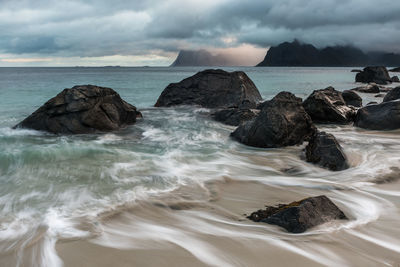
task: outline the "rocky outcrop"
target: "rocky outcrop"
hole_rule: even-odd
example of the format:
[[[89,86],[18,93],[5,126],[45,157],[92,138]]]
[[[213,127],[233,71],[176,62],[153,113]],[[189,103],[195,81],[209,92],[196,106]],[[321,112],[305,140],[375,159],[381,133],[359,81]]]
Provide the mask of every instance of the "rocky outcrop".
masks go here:
[[[366,83],[370,83],[372,82],[378,84],[388,84],[392,82],[391,78],[387,70],[384,66],[370,66],[365,68],[364,68],[362,72],[356,74],[355,81],[357,82]]]
[[[389,91],[386,95],[383,100],[383,102],[386,102],[394,100],[400,99],[400,86],[398,87],[397,87]]]
[[[333,123],[344,124],[348,123],[352,120],[355,113],[354,109],[346,105],[341,92],[337,91],[332,87],[327,88],[313,91],[313,93],[303,102],[303,106],[305,110],[312,118],[313,122],[320,123]]]
[[[238,126],[242,123],[253,119],[259,114],[259,110],[255,109],[250,109],[232,108],[228,108],[230,109],[225,109],[219,110],[213,113],[212,116],[214,120],[221,122],[228,125],[234,126]]]
[[[340,145],[336,139],[333,135],[325,132],[318,132],[314,135],[313,135],[305,149],[306,153],[306,161],[310,162],[333,171],[338,171],[343,170],[349,168],[347,158]]]
[[[315,226],[334,220],[348,220],[346,216],[328,197],[321,195],[322,196],[311,197],[295,202],[288,204],[281,204],[275,207],[273,206],[269,206],[264,210],[259,210],[251,214],[248,218],[253,221],[266,223],[280,226],[284,228],[289,232],[294,233],[301,233]]]
[[[373,83],[372,83],[365,86],[357,87],[350,90],[361,92],[364,93],[378,93],[382,90],[380,88],[377,84]]]
[[[221,70],[206,70],[198,73],[177,83],[172,83],[166,87],[158,99],[155,105],[157,107],[167,107],[181,105],[196,105],[208,108],[229,108],[238,107],[245,101],[255,104],[262,99],[260,94],[257,88],[248,76],[243,71],[228,72]]]
[[[393,76],[392,78],[391,76],[391,81],[394,82],[398,83],[399,81],[400,83],[400,80],[398,76]]]
[[[70,89],[65,89],[55,97],[48,101],[31,115],[14,127],[17,128],[26,128],[58,134],[79,134],[92,133],[98,131],[112,131],[131,124],[135,123],[137,117],[141,117],[141,114],[135,107],[121,99],[118,93],[113,90],[114,89],[90,85],[75,86]]]
[[[400,128],[400,101],[390,101],[379,104],[374,104],[368,105],[358,110],[355,120],[354,125],[358,127],[367,129],[376,130],[392,130]]]
[[[356,107],[361,107],[362,105],[362,99],[358,94],[351,90],[346,90],[342,92],[342,96],[345,102],[345,104],[349,106],[350,105]]]
[[[388,70],[391,72],[400,72],[400,67],[395,68]]]
[[[230,136],[242,143],[250,146],[266,148],[288,146],[301,144],[311,136],[314,132],[315,128],[310,117],[305,111],[302,105],[301,99],[288,92],[281,92],[271,100],[266,102],[256,118],[240,125]]]

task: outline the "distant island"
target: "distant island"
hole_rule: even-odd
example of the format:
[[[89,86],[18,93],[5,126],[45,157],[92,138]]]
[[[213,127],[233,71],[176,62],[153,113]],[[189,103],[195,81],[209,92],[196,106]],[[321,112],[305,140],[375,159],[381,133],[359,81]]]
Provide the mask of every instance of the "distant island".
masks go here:
[[[171,67],[190,66],[231,66],[235,65],[235,62],[227,56],[221,54],[213,55],[208,51],[203,49],[201,50],[181,50],[178,55],[175,61],[171,65]]]
[[[325,48],[319,49],[312,45],[299,42],[297,39],[292,42],[285,42],[269,49],[263,61],[256,66],[340,66],[347,67],[373,65],[396,66],[400,65],[400,55],[398,54],[383,52],[365,52],[353,46],[329,46]]]

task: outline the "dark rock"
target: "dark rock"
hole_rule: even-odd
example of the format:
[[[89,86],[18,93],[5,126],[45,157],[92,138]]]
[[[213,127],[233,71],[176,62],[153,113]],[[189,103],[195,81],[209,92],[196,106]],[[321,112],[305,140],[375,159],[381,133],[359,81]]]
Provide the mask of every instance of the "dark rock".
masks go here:
[[[375,101],[370,101],[372,102],[368,102],[367,105],[367,106],[370,105],[375,105],[379,103]]]
[[[307,140],[314,133],[315,128],[310,117],[305,111],[301,103],[301,99],[288,92],[281,92],[271,100],[266,102],[263,107],[258,116],[252,120],[242,124],[231,134],[232,137],[242,143],[250,146],[267,148],[272,147],[281,147],[302,144],[304,140]]]
[[[172,83],[166,87],[158,99],[155,105],[157,107],[167,107],[179,105],[197,105],[208,108],[224,108],[239,107],[245,100],[255,104],[262,99],[258,90],[249,77],[243,71],[228,72],[221,70],[205,70],[185,79],[178,83]]]
[[[383,97],[386,95],[381,93],[380,94],[374,95],[374,97],[379,98],[379,97]]]
[[[394,100],[400,99],[400,86],[398,87],[397,87],[389,91],[386,95],[383,100],[383,102],[386,102]]]
[[[346,105],[350,105],[356,107],[361,107],[362,105],[362,99],[358,94],[351,90],[346,90],[342,92],[342,96],[344,100]]]
[[[356,69],[352,69],[351,72],[357,72],[355,73],[362,72],[362,70]]]
[[[313,122],[322,123],[334,123],[345,124],[350,122],[355,114],[354,109],[346,105],[341,92],[337,91],[332,87],[327,88],[313,91],[313,93],[303,102],[303,106],[305,110],[312,118]]]
[[[358,110],[355,120],[354,125],[358,127],[367,129],[376,130],[392,130],[400,128],[400,101],[390,101],[379,104],[372,105],[368,105]]]
[[[361,92],[364,93],[379,93],[381,91],[380,87],[376,84],[375,83],[371,83],[366,86],[357,87],[350,90]]]
[[[307,161],[318,165],[325,168],[329,169],[333,171],[338,171],[343,170],[349,168],[347,158],[340,145],[336,139],[333,135],[325,132],[317,132],[310,140],[308,145],[306,147],[306,157]]]
[[[258,115],[259,111],[260,110],[252,109],[246,109],[232,108],[228,108],[230,109],[225,109],[219,110],[212,114],[212,116],[215,120],[223,123],[228,125],[237,126],[244,122],[248,121],[254,118]]]
[[[388,70],[391,72],[400,72],[400,67],[395,68]]]
[[[400,80],[398,76],[393,76],[392,78],[391,76],[391,81],[394,82],[400,82]]]
[[[294,233],[301,233],[315,226],[334,220],[348,220],[346,216],[328,197],[321,195],[322,196],[311,197],[295,202],[288,204],[281,204],[275,207],[269,206],[264,210],[259,210],[251,214],[248,218],[253,221],[258,222],[264,222],[266,223],[280,226],[284,228],[289,232]]]
[[[70,89],[65,89],[55,97],[48,101],[31,115],[14,127],[17,128],[27,128],[59,134],[77,134],[92,133],[98,131],[112,131],[131,124],[135,123],[137,117],[141,117],[141,113],[133,106],[123,100],[113,89],[91,85],[75,86]]]
[[[372,82],[378,84],[387,84],[392,82],[392,81],[387,70],[384,66],[371,66],[364,68],[362,72],[356,74],[356,79],[355,77],[356,82],[366,83],[370,83]]]
[[[386,93],[393,89],[393,87],[380,87],[380,92],[385,93]]]

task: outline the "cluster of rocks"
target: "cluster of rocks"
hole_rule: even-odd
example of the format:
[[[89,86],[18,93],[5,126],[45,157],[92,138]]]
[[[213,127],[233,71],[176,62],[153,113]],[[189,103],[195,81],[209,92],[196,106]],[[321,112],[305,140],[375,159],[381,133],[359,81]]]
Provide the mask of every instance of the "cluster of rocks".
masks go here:
[[[304,101],[290,92],[280,92],[270,100],[263,102],[257,87],[245,73],[240,71],[228,72],[221,70],[205,70],[179,82],[168,85],[157,100],[155,107],[168,107],[180,105],[194,105],[212,109],[211,118],[224,123],[238,127],[230,134],[232,138],[248,146],[264,148],[272,148],[299,145],[308,142],[305,148],[305,157],[308,162],[333,171],[339,171],[349,168],[348,160],[340,144],[332,134],[318,131],[314,123],[325,124],[353,124],[358,127],[377,130],[388,130],[400,128],[400,86],[388,91],[382,103],[363,106],[362,99],[355,91],[366,93],[378,93],[382,91],[379,85],[389,83],[393,81],[385,67],[368,67],[356,73],[356,81],[370,84],[341,92],[331,87],[313,91]],[[113,89],[91,85],[83,85],[64,90],[46,103],[15,127],[28,128],[59,134],[77,134],[112,131],[135,123],[142,115],[136,108],[122,99]],[[348,218],[325,196],[320,196],[258,211],[249,216],[250,219],[279,225],[291,232],[298,233],[329,220]]]

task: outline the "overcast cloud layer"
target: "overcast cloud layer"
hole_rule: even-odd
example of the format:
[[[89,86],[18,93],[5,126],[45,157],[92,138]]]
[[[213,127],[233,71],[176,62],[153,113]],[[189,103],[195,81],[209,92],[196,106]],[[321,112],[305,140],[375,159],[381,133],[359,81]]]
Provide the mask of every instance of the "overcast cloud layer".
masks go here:
[[[319,46],[352,44],[365,50],[381,50],[400,53],[400,1],[386,0],[375,1],[365,0],[257,0],[250,1],[236,0],[145,0],[139,1],[107,0],[67,0],[0,0],[0,65],[21,64],[26,65],[39,63],[46,65],[58,64],[73,65],[80,63],[96,62],[101,65],[110,62],[121,62],[125,65],[165,65],[171,63],[179,49],[195,49],[204,48],[219,51],[225,48],[236,48],[250,54],[250,47],[258,55],[270,46],[296,38]]]

